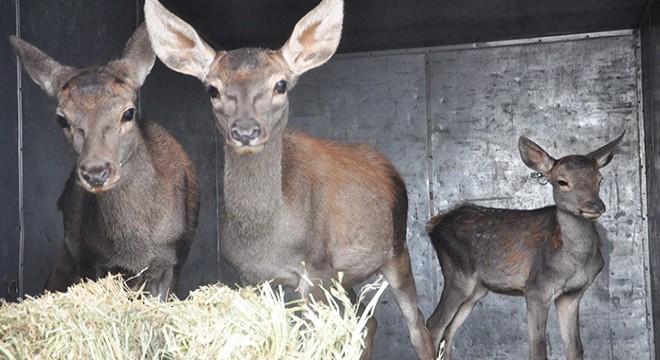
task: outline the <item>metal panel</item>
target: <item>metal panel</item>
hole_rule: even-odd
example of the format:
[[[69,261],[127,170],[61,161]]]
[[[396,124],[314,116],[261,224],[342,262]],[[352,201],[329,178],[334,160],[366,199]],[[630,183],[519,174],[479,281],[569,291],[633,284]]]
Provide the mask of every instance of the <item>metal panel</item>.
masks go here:
[[[54,119],[56,100],[50,98],[26,75],[23,80],[24,157],[25,229],[24,289],[26,294],[36,294],[43,290],[47,275],[63,240],[62,215],[57,211],[56,203],[66,179],[74,164],[75,157]],[[120,0],[111,2],[100,0],[77,2],[60,0],[56,1],[26,1],[21,3],[21,34],[24,39],[38,47],[62,63],[79,67],[104,64],[120,55],[125,43],[136,27],[137,9],[135,0]]]
[[[582,301],[581,326],[586,355],[590,358],[608,359],[629,357],[650,358],[652,336],[648,324],[644,244],[647,238],[640,187],[640,158],[637,68],[634,36],[630,34],[611,37],[471,49],[429,50],[430,64],[424,69],[424,52],[400,52],[339,56],[324,66],[304,75],[291,94],[291,125],[318,137],[354,142],[371,142],[392,160],[406,178],[410,194],[409,244],[423,312],[428,316],[437,302],[444,281],[434,276],[441,270],[421,226],[428,218],[429,196],[426,153],[426,105],[431,114],[432,178],[435,213],[463,201],[471,201],[490,206],[534,209],[551,203],[551,191],[530,178],[531,171],[520,161],[516,144],[519,135],[525,134],[559,157],[570,153],[590,151],[612,139],[625,129],[627,134],[621,149],[611,164],[602,170],[606,180],[600,193],[610,209],[600,220],[599,231],[603,236],[606,265]],[[527,354],[527,335],[524,299],[491,294],[479,304],[457,336],[457,358],[525,358]],[[376,315],[380,325],[376,341],[376,358],[414,358],[400,314],[389,295],[384,297]],[[563,358],[563,348],[558,332],[555,312],[552,308],[549,322],[550,358]],[[425,90],[426,80],[429,84],[429,94]]]
[[[437,211],[447,209],[465,200],[487,206],[532,209],[552,203],[551,190],[538,184],[530,175],[531,171],[520,160],[516,144],[519,135],[527,135],[557,157],[575,153],[587,153],[611,140],[623,131],[627,131],[621,150],[609,166],[603,169],[604,182],[600,193],[609,209],[599,221],[599,229],[604,241],[605,267],[582,300],[581,326],[586,356],[599,359],[628,358],[632,353],[637,358],[649,358],[651,337],[648,324],[644,243],[648,240],[640,193],[640,155],[637,84],[636,42],[633,35],[544,44],[535,44],[433,53],[431,59],[431,95],[433,118],[433,188]],[[524,299],[491,294],[480,303],[461,329],[456,339],[457,356],[468,358],[525,358],[527,353]],[[554,310],[549,320],[550,358],[564,358]]]
[[[203,85],[198,79],[172,71],[158,61],[156,65],[147,79],[141,91],[142,109],[144,116],[163,125],[182,145],[195,165],[201,192],[201,203],[198,227],[189,258],[183,267],[178,292],[180,298],[185,297],[188,292],[204,284],[222,282],[231,285],[238,283],[238,278],[235,272],[218,254],[219,216],[222,212],[223,141],[217,142],[214,118],[211,111],[211,106]]]
[[[409,55],[401,54],[392,56],[353,58],[337,58],[329,63],[302,76],[297,86],[291,92],[291,112],[290,127],[297,128],[317,137],[348,142],[366,142],[372,144],[382,152],[394,163],[405,179],[409,196],[408,244],[422,309],[427,316],[432,308],[433,283],[430,272],[430,246],[424,234],[424,225],[429,213],[426,156],[427,151],[426,114],[425,58],[423,54]],[[415,357],[402,316],[391,294],[386,291],[376,312],[378,328],[374,352],[374,359],[411,359]]]
[[[646,179],[648,203],[649,241],[650,274],[651,286],[652,312],[656,315],[660,310],[660,244],[659,240],[660,224],[660,94],[659,90],[660,80],[660,5],[654,1],[651,8],[642,26],[642,58],[643,66],[642,70],[644,90],[644,121],[646,157]],[[654,316],[652,325],[655,330],[655,353],[660,354],[660,341],[659,337],[660,321],[660,316]]]
[[[451,1],[425,0],[361,0],[357,1],[345,1],[345,13],[342,40],[339,47],[341,53],[395,49],[404,49],[554,35],[636,28],[649,0],[555,0],[549,1],[531,0],[473,0]],[[163,0],[164,3],[216,43],[226,49],[250,46],[273,48],[281,46],[286,40],[297,21],[308,11],[318,4],[319,0],[260,0],[257,7],[254,1],[234,0]]]
[[[0,123],[0,163],[4,167],[0,175],[0,199],[2,199],[2,207],[0,219],[0,298],[15,299],[18,295],[19,274],[20,228],[19,222],[18,141],[18,126],[16,61],[7,40],[10,34],[16,34],[16,2],[4,1],[0,5],[0,75],[5,85],[0,88],[0,108],[4,109],[3,114],[3,119]]]

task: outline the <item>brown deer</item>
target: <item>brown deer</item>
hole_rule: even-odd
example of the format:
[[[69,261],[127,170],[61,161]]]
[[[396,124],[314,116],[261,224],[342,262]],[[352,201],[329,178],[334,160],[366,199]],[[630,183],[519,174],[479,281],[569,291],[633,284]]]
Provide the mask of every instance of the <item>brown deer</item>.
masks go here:
[[[58,99],[56,119],[77,154],[77,160],[58,202],[64,218],[64,244],[46,283],[46,290],[64,291],[81,277],[94,278],[111,271],[133,276],[132,286],[144,285],[147,291],[163,300],[175,289],[181,268],[189,252],[197,224],[200,196],[193,165],[175,139],[156,123],[139,121],[136,106],[138,92],[155,62],[145,25],[141,25],[127,43],[122,58],[105,66],[80,69],[61,65],[37,48],[13,35],[10,39],[13,49],[30,77],[50,95]]]
[[[605,212],[605,206],[599,196],[601,177],[599,170],[611,161],[614,152],[623,137],[622,133],[617,139],[587,155],[571,155],[555,160],[536,144],[525,137],[520,137],[518,146],[523,161],[527,166],[543,175],[552,185],[556,205],[534,210],[493,209],[467,204],[446,213],[434,216],[426,225],[441,265],[445,282],[440,302],[427,323],[434,337],[436,347],[445,339],[445,359],[451,360],[451,346],[454,335],[478,301],[490,291],[513,295],[523,295],[526,301],[529,342],[529,359],[546,359],[546,327],[548,310],[553,301],[556,305],[561,334],[568,359],[583,359],[583,350],[579,333],[578,309],[581,298],[604,264],[600,249],[601,242],[593,221]]]
[[[335,53],[341,36],[343,17],[343,2],[339,0],[324,0],[299,21],[285,45],[279,50],[246,48],[230,51],[216,51],[203,41],[192,27],[167,10],[157,0],[146,0],[145,17],[153,48],[160,59],[173,70],[199,78],[207,88],[219,130],[225,138],[224,165],[224,204],[221,248],[223,255],[238,271],[244,282],[251,284],[273,279],[276,283],[297,289],[303,298],[324,299],[318,285],[328,286],[339,272],[343,273],[342,284],[349,289],[379,271],[388,281],[409,328],[411,341],[420,359],[433,358],[432,340],[420,311],[406,243],[407,195],[404,182],[390,161],[367,145],[347,145],[315,139],[300,133],[285,130],[288,119],[288,94],[301,74],[326,62]],[[369,358],[375,323],[373,319],[364,357]]]

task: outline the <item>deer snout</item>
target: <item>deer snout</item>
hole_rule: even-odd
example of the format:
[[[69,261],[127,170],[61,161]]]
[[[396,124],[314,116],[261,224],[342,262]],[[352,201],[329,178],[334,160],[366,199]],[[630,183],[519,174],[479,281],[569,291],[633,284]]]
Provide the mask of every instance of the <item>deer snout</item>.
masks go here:
[[[109,180],[113,172],[112,164],[108,161],[98,159],[98,160],[80,164],[78,171],[79,178],[87,190],[94,192],[106,190],[113,184],[109,184]]]
[[[253,145],[252,141],[256,139],[260,136],[261,132],[261,128],[259,124],[253,119],[249,118],[243,118],[235,121],[230,129],[230,138],[244,146]]]
[[[599,217],[606,211],[606,207],[604,203],[603,203],[601,199],[597,199],[595,200],[589,201],[583,204],[580,209],[580,212],[583,217],[591,219],[595,219]]]

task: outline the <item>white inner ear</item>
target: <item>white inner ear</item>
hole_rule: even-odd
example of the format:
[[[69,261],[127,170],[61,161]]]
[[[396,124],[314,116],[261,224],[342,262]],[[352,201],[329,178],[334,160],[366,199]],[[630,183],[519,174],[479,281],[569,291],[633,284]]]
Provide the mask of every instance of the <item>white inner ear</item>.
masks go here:
[[[299,75],[328,61],[335,52],[338,46],[341,36],[343,17],[343,0],[325,0],[306,15],[297,23],[291,36],[285,45],[281,49],[283,56],[293,74]]]
[[[204,80],[216,55],[215,50],[202,40],[194,29],[188,24],[170,12],[155,0],[146,0],[145,5],[145,18],[153,49],[162,62],[173,70]]]

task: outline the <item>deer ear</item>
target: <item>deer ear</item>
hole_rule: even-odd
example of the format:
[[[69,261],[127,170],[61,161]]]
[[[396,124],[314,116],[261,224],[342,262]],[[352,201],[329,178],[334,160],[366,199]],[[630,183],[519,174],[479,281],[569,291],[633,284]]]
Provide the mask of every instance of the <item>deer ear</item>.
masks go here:
[[[296,25],[291,36],[281,50],[283,56],[290,69],[296,76],[323,64],[330,59],[337,49],[341,36],[343,20],[343,0],[323,0],[320,4],[303,17]]]
[[[156,0],[146,0],[144,8],[146,24],[152,47],[159,59],[172,70],[197,77],[201,80],[204,80],[216,55],[216,51],[200,38],[194,28],[169,11]]]
[[[518,147],[522,159],[525,164],[532,169],[542,174],[547,175],[552,168],[556,160],[549,155],[539,146],[532,141],[522,135],[519,139]]]
[[[143,23],[138,27],[125,46],[121,59],[112,63],[113,67],[124,74],[124,76],[131,84],[135,88],[141,87],[154,65],[156,56],[150,44],[146,25]]]
[[[612,159],[614,155],[614,152],[618,147],[625,133],[625,130],[620,136],[611,142],[604,146],[588,154],[587,157],[594,159],[600,168],[606,166]]]
[[[22,66],[34,81],[52,97],[57,97],[62,86],[79,71],[72,67],[62,65],[34,46],[13,35],[9,39],[14,52],[21,61]]]

